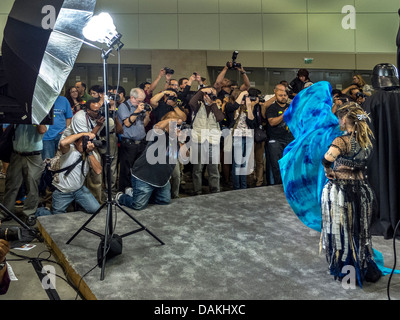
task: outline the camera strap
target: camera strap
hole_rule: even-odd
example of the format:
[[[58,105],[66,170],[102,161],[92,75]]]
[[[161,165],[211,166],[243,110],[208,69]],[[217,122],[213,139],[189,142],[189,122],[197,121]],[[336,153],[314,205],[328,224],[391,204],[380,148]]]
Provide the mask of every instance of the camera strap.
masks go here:
[[[66,171],[64,174],[66,176],[68,176],[77,165],[82,161],[83,161],[83,157],[81,154],[80,157],[72,164],[64,168],[54,171],[52,172],[54,173],[58,173]]]

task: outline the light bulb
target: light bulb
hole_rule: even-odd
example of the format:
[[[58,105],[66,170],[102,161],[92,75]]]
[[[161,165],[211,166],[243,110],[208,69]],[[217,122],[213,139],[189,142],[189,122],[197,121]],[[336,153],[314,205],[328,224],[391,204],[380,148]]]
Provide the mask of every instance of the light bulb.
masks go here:
[[[103,12],[98,15],[93,16],[82,30],[83,34],[88,40],[96,42],[104,43],[108,43],[113,37],[117,35],[117,31],[112,18],[108,13]]]

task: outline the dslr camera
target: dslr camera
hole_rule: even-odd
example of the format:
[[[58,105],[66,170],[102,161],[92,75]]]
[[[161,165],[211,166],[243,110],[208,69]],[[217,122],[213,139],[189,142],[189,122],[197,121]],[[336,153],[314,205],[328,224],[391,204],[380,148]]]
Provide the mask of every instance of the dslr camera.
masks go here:
[[[94,144],[96,148],[104,148],[106,145],[106,141],[104,140],[99,140],[89,139],[89,136],[86,136],[86,135],[82,137],[83,149],[83,150],[86,154],[87,150],[87,145],[89,141],[93,143]]]
[[[179,125],[177,125],[177,128],[182,131],[183,130],[187,129],[191,129],[191,125],[190,125],[185,122],[183,122]]]
[[[142,112],[144,113],[148,111],[152,111],[152,107],[148,104],[146,103],[144,104],[144,108]]]
[[[216,101],[217,100],[217,96],[212,93],[207,94],[208,96],[212,101]]]
[[[239,52],[235,50],[232,55],[232,63],[231,67],[229,62],[226,63],[228,64],[226,64],[229,69],[232,69],[241,68],[241,63],[236,62],[237,57]]]
[[[178,98],[175,96],[171,95],[167,95],[167,102],[169,100],[175,102],[177,102]]]
[[[164,69],[166,74],[174,74],[174,70],[170,68],[166,67]]]
[[[356,98],[365,98],[368,96],[362,92],[357,92],[356,94]]]

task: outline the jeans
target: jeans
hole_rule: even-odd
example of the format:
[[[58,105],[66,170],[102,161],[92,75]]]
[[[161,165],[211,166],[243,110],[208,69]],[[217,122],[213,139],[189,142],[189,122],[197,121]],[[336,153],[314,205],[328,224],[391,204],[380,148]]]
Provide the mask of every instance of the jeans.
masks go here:
[[[133,192],[133,195],[123,194],[119,197],[119,204],[126,206],[135,210],[141,210],[147,207],[149,203],[153,204],[166,205],[170,203],[171,199],[171,187],[169,181],[164,187],[155,187],[132,176],[131,180]]]
[[[100,205],[96,199],[86,186],[82,186],[81,188],[73,192],[63,192],[56,190],[53,192],[52,209],[53,214],[65,213],[68,207],[72,201],[76,201],[85,211],[91,214],[96,213],[100,206]]]
[[[233,189],[247,189],[247,175],[251,173],[254,169],[254,157],[251,157],[253,148],[253,137],[247,137],[233,136],[233,160],[232,171]]]

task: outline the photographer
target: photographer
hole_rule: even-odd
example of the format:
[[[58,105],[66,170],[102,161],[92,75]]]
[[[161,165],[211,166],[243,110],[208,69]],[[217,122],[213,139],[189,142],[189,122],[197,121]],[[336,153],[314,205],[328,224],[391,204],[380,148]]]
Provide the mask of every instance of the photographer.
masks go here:
[[[136,210],[141,210],[147,207],[148,203],[163,205],[169,204],[171,200],[171,186],[169,181],[176,166],[179,165],[178,160],[178,139],[179,131],[176,125],[182,123],[182,120],[175,117],[171,112],[166,118],[155,125],[151,132],[152,138],[147,145],[145,150],[135,162],[131,170],[131,187],[126,189],[125,192],[119,192],[116,197],[116,201],[120,204]],[[170,129],[176,129],[176,135],[171,134],[170,140]]]
[[[0,295],[6,294],[8,290],[10,283],[10,279],[7,268],[6,260],[6,256],[10,250],[10,246],[9,242],[3,239],[0,239]]]
[[[275,92],[276,98],[276,102],[271,105],[266,111],[267,125],[267,131],[269,139],[267,145],[267,151],[274,181],[274,184],[282,184],[282,182],[279,165],[279,161],[282,157],[285,148],[294,138],[283,118],[284,114],[289,107],[288,101],[288,96],[286,91],[279,90]]]
[[[146,145],[146,135],[145,126],[149,123],[151,107],[144,103],[146,96],[144,91],[139,88],[133,88],[130,93],[130,99],[120,105],[117,112],[117,116],[123,127],[123,132],[121,135],[121,141],[119,153],[120,164],[119,185],[118,189],[120,192],[124,192],[126,188],[131,186],[130,175],[130,170],[133,164],[145,149]]]
[[[100,207],[99,203],[90,191],[84,186],[85,178],[91,168],[97,174],[101,174],[102,168],[98,154],[93,152],[95,147],[92,141],[95,137],[94,133],[85,132],[83,133],[73,134],[60,141],[60,149],[62,154],[60,158],[60,169],[68,167],[72,165],[69,170],[57,174],[53,179],[53,185],[55,189],[52,196],[52,211],[46,210],[38,210],[36,216],[65,213],[70,204],[75,201],[87,212],[91,214],[95,213]]]
[[[171,89],[161,91],[161,92],[153,96],[153,97],[150,101],[150,103],[153,108],[152,112],[156,123],[160,122],[163,117],[169,112],[171,111],[175,112],[177,118],[182,119],[180,120],[185,121],[187,117],[185,112],[181,108],[178,104],[178,91]]]
[[[249,93],[246,91],[240,91],[239,89],[235,89],[231,95],[235,101],[233,104],[226,104],[226,112],[229,123],[229,128],[233,129],[233,160],[232,171],[233,189],[243,189],[247,188],[247,177],[254,165],[250,164],[249,166],[254,140],[253,132],[256,122],[254,116],[253,109],[255,104],[250,101]]]
[[[100,96],[100,99],[92,99],[87,101],[85,109],[77,112],[72,118],[70,127],[65,130],[62,139],[69,135],[84,132],[90,132],[96,135],[95,140],[100,140],[100,133],[105,127],[105,120],[104,107],[102,108],[103,99]],[[102,203],[102,174],[97,174],[91,169],[86,179],[86,185],[95,197],[99,203]],[[114,130],[114,120],[109,117],[109,128],[110,132]],[[99,156],[99,152],[96,148],[93,152]],[[103,144],[104,148],[105,144]]]
[[[236,62],[236,59],[238,52],[234,51],[231,61],[228,61],[222,70],[219,74],[214,84],[214,88],[217,90],[217,94],[218,98],[222,101],[226,95],[230,95],[232,91],[232,81],[226,78],[226,72],[230,69],[239,71],[243,78],[243,84],[238,88],[242,91],[248,90],[250,87],[250,82],[245,70],[244,69],[241,64]]]
[[[191,155],[197,156],[197,159],[191,159],[193,166],[193,181],[194,195],[201,194],[202,190],[202,178],[203,164],[207,165],[209,189],[212,193],[220,191],[220,177],[219,172],[221,131],[219,122],[223,120],[225,116],[221,110],[217,105],[216,89],[211,87],[207,87],[199,90],[192,98],[189,103],[194,115],[192,134],[192,147]]]

